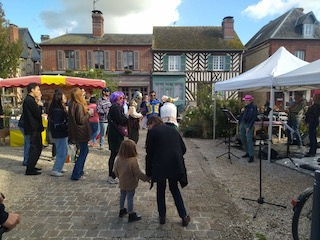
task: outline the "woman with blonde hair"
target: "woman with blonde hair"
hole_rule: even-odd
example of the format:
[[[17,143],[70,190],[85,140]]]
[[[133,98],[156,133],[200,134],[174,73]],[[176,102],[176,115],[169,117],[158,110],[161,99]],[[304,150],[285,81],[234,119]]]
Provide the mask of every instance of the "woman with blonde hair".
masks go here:
[[[73,143],[77,143],[80,147],[80,153],[78,158],[75,164],[72,174],[71,179],[74,180],[84,179],[83,174],[84,176],[84,170],[83,172],[85,162],[89,151],[88,144],[89,139],[90,141],[91,133],[89,123],[90,113],[89,115],[87,104],[84,98],[83,99],[83,94],[81,89],[79,87],[71,89],[71,100],[69,104],[68,118],[69,122],[69,140]]]

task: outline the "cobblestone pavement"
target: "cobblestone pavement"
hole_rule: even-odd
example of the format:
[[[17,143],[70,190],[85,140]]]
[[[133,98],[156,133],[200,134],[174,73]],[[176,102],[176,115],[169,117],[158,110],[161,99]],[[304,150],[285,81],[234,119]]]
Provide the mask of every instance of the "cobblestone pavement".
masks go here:
[[[8,210],[18,212],[22,218],[21,223],[12,231],[4,235],[4,239],[24,239],[28,240],[37,239],[215,239],[232,240],[255,239],[248,228],[248,222],[251,217],[241,212],[231,198],[229,193],[221,184],[212,172],[209,161],[200,153],[200,149],[189,139],[185,139],[187,147],[186,162],[188,173],[189,185],[182,190],[186,207],[191,217],[190,226],[182,227],[170,193],[167,191],[167,223],[159,226],[155,194],[155,188],[149,190],[149,184],[140,182],[135,195],[135,211],[142,215],[142,220],[134,223],[128,223],[126,218],[118,219],[119,204],[118,206],[119,191],[118,186],[107,184],[107,162],[110,152],[106,149],[102,151],[91,147],[85,167],[86,180],[71,181],[70,177],[73,166],[72,162],[64,165],[68,171],[63,178],[49,176],[53,164],[50,160],[51,146],[45,148],[37,165],[42,168],[42,175],[34,176],[24,176],[25,169],[22,165],[22,159],[23,147],[12,148],[8,146],[0,146],[0,189],[6,196],[5,204]],[[138,146],[140,166],[144,172],[144,161],[145,153],[144,146],[146,134],[145,129],[141,134]]]

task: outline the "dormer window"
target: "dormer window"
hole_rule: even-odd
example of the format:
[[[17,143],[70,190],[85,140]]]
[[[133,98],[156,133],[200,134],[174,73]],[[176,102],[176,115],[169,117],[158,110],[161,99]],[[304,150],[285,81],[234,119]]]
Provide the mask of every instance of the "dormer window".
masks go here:
[[[303,24],[303,36],[306,37],[313,37],[314,31],[314,25],[312,24]]]

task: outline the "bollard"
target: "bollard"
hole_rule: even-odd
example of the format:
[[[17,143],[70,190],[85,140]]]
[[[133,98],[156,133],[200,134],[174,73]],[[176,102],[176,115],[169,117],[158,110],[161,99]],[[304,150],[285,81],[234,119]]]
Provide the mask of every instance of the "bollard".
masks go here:
[[[319,240],[320,238],[320,194],[320,172],[318,169],[315,173],[315,179],[313,195],[313,201],[312,214],[311,231],[311,235],[310,240]]]

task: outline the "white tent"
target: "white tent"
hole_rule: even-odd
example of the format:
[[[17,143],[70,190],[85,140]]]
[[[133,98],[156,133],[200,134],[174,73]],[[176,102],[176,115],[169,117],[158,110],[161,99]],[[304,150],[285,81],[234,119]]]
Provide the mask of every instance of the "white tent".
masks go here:
[[[281,75],[308,64],[308,63],[296,57],[288,51],[283,47],[280,47],[275,53],[263,62],[253,68],[234,78],[221,82],[215,83],[215,93],[219,92],[220,91],[229,91],[233,90],[242,91],[270,91],[270,106],[274,106],[274,77]],[[270,117],[269,124],[269,129],[268,133],[269,137],[268,146],[268,160],[271,161],[271,151],[272,129],[272,117]],[[213,134],[215,139],[215,130],[216,108],[216,101],[215,101],[214,112],[214,125]],[[273,114],[273,107],[271,107],[270,116],[274,115]],[[216,100],[217,94],[215,94]]]
[[[309,89],[320,89],[320,59],[301,67],[287,73],[281,75],[274,78],[274,86],[278,89],[282,89],[291,90],[289,91],[304,89],[302,90]]]
[[[270,91],[273,84],[274,77],[284,74],[307,64],[309,63],[296,57],[284,48],[284,47],[280,47],[275,53],[263,62],[251,69],[243,73],[238,76],[228,80],[221,82],[215,84],[215,92],[224,91],[236,90],[241,91]]]

